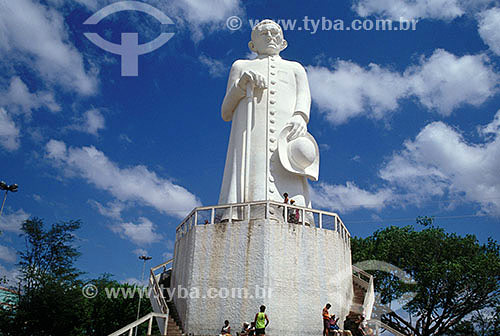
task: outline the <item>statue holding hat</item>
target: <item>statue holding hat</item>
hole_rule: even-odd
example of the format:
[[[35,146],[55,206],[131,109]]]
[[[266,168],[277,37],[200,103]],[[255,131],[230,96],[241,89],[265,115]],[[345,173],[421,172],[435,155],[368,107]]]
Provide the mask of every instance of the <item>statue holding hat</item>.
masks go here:
[[[319,151],[318,146],[312,135],[307,132],[307,124],[309,120],[311,101],[309,86],[305,70],[299,63],[282,59],[278,54],[288,46],[281,27],[272,20],[263,20],[253,28],[248,46],[258,56],[251,60],[237,60],[232,66],[229,76],[227,88],[221,110],[223,120],[232,122],[219,204],[239,203],[266,200],[283,201],[282,195],[286,191],[298,206],[311,207],[308,179],[317,181],[319,173]]]

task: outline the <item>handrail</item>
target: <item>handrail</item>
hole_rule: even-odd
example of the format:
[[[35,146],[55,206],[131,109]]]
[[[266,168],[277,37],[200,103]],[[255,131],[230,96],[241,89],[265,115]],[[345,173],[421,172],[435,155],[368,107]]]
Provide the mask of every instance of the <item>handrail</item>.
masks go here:
[[[167,328],[168,314],[163,314],[151,312],[152,313],[150,313],[120,329],[117,331],[109,335],[110,336],[118,336],[124,334],[125,332],[129,332],[129,336],[132,336],[133,331],[135,327],[137,327],[141,324],[149,320],[148,329],[147,335],[151,335],[152,331],[152,328],[153,318],[164,318],[165,320],[165,326],[162,335],[167,335]]]
[[[373,279],[373,275],[361,269],[354,265],[352,265],[353,275],[356,275],[359,279],[364,281],[368,283]],[[364,279],[360,276],[362,275],[366,277],[364,278],[369,278],[366,280]]]
[[[176,235],[181,234],[183,235],[189,231],[192,226],[198,225],[198,213],[202,211],[211,211],[210,221],[207,220],[208,224],[216,224],[214,214],[217,209],[229,209],[229,215],[228,222],[232,224],[232,213],[234,208],[248,208],[248,216],[250,216],[250,212],[251,206],[262,205],[266,205],[265,213],[263,218],[268,218],[270,211],[271,205],[284,208],[286,214],[289,209],[298,209],[302,215],[301,223],[305,226],[305,212],[319,214],[319,228],[326,228],[322,224],[322,216],[334,217],[334,230],[338,232],[345,242],[350,246],[350,238],[351,236],[345,225],[337,213],[330,212],[323,210],[319,210],[301,206],[297,206],[275,201],[257,201],[242,203],[237,203],[209,206],[202,206],[193,209],[176,228]],[[286,217],[285,215],[285,221],[288,221]]]
[[[156,297],[161,309],[163,313],[168,313],[168,306],[165,299],[162,288],[160,286],[154,272],[160,268],[173,261],[173,259],[170,259],[170,260],[155,267],[150,269],[150,284],[152,287],[154,294],[153,292],[154,297]]]
[[[151,269],[152,272],[154,272],[160,268],[167,265],[167,264],[172,263],[174,259],[172,258],[167,261],[152,268]]]
[[[379,320],[373,320],[368,323],[370,324],[374,323],[373,324],[377,325],[382,328],[396,336],[406,336],[406,335],[402,333],[391,327],[383,322]]]

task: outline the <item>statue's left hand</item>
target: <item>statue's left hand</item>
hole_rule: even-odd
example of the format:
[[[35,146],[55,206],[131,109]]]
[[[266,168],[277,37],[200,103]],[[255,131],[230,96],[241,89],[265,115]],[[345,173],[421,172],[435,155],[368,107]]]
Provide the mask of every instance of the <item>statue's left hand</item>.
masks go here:
[[[307,126],[306,122],[302,116],[298,114],[295,114],[291,119],[289,123],[292,127],[292,128],[288,136],[288,140],[290,141],[305,135],[307,131]]]

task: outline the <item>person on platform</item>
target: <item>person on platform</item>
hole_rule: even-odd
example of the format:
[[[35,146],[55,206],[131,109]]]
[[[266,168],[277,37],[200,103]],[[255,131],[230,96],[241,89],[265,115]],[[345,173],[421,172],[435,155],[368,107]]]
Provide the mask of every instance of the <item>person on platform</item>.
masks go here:
[[[229,324],[229,321],[227,320],[225,320],[224,325],[221,330],[221,335],[228,335],[230,336],[231,332],[231,328]]]
[[[330,319],[330,322],[329,331],[339,330],[338,322],[339,318],[334,318],[336,317],[335,314],[333,314]]]
[[[242,329],[240,333],[240,336],[248,336],[248,334],[250,327],[248,323],[244,321]]]
[[[255,326],[255,335],[265,335],[265,329],[269,323],[269,320],[267,314],[265,314],[265,309],[267,308],[263,305],[261,305],[260,308],[260,312],[255,315],[255,320],[254,318]]]
[[[330,315],[328,310],[329,310],[331,306],[328,302],[323,309],[322,313],[323,323],[323,336],[327,336],[329,335],[330,319]]]

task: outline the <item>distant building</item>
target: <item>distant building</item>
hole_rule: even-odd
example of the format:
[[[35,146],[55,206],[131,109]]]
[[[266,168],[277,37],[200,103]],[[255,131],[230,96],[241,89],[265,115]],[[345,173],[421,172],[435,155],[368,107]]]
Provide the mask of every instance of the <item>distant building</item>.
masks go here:
[[[18,302],[19,298],[19,292],[9,289],[1,287],[0,288],[0,308],[5,309],[16,306]]]

